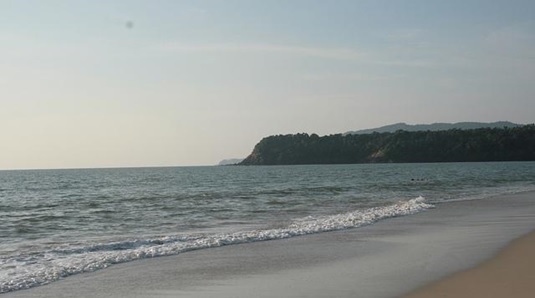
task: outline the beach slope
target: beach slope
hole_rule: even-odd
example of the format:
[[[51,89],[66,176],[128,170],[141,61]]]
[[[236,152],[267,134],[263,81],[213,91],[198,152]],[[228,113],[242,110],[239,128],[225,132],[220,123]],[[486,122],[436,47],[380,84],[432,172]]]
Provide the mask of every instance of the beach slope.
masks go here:
[[[451,276],[422,288],[406,296],[405,298],[421,298],[428,297],[487,298],[500,298],[504,297],[527,298],[535,297],[535,233],[531,233],[515,241],[493,258],[474,268]]]
[[[280,240],[259,242],[192,251],[173,256],[148,259],[116,265],[104,270],[72,276],[45,286],[3,294],[0,298],[29,297],[220,297],[358,297],[375,298],[398,297],[455,273],[474,267],[493,257],[512,241],[531,232],[535,224],[535,193],[531,192],[477,200],[439,204],[435,208],[414,215],[387,219],[365,227]],[[530,255],[532,250],[523,248],[525,255]],[[520,274],[530,280],[529,271]],[[523,297],[515,294],[500,297]],[[441,297],[434,294],[427,296],[422,297]],[[497,276],[496,284],[503,279]],[[483,287],[488,281],[482,280]],[[503,253],[509,255],[508,250]]]

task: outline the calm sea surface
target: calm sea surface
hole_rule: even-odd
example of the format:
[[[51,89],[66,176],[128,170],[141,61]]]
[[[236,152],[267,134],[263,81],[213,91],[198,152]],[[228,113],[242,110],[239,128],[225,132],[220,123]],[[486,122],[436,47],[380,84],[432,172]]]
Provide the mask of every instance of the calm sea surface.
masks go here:
[[[386,218],[413,214],[452,200],[482,199],[494,195],[535,190],[535,162],[508,162],[500,163],[388,164],[294,166],[247,167],[198,167],[6,171],[0,171],[0,293],[41,285],[74,274],[102,269],[114,264],[143,258],[176,254],[190,250],[254,241],[277,239],[367,225]]]

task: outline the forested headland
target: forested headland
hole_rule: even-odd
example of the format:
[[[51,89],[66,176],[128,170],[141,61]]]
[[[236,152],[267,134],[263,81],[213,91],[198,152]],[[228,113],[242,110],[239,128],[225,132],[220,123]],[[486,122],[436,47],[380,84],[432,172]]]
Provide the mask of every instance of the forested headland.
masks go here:
[[[270,136],[263,139],[255,146],[253,152],[239,164],[242,165],[276,165],[382,163],[442,162],[516,161],[535,161],[535,124],[509,128],[485,128],[464,130],[458,129],[439,131],[419,131],[411,132],[400,130],[395,132],[362,134],[340,134],[321,136],[307,133]]]

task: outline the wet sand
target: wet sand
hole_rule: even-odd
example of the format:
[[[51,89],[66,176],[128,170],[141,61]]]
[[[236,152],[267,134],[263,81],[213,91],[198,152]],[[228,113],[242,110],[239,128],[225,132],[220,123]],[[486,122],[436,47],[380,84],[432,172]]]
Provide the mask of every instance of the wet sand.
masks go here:
[[[197,297],[237,298],[242,297],[348,297],[380,298],[399,297],[432,282],[473,267],[494,256],[513,240],[531,232],[535,226],[535,193],[532,192],[480,200],[439,204],[436,208],[415,215],[388,219],[366,227],[272,241],[258,242],[192,251],[173,256],[148,259],[116,265],[104,270],[72,276],[45,286],[3,294],[0,298],[27,297]],[[522,297],[515,295],[506,295],[500,297]],[[441,297],[433,294],[425,297]]]
[[[535,297],[535,232],[516,240],[493,258],[474,268],[448,277],[424,287],[405,297],[406,298],[441,297],[476,298],[508,297],[525,298]]]

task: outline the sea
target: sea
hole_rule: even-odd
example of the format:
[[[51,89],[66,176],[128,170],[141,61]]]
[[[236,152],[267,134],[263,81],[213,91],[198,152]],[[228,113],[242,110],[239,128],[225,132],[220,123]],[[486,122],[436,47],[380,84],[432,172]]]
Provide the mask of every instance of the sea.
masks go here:
[[[345,165],[171,167],[0,171],[0,294],[47,284],[72,275],[101,270],[113,265],[142,259],[180,254],[189,251],[250,242],[274,240],[345,229],[354,229],[393,217],[408,216],[455,201],[470,200],[482,200],[494,196],[535,190],[535,162],[495,162],[489,163],[367,164]]]

